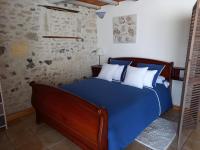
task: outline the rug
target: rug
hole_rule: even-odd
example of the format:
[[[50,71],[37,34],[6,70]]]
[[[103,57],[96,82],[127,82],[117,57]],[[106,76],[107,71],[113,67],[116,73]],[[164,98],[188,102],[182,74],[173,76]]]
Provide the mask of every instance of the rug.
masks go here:
[[[149,148],[153,150],[167,150],[167,149],[171,144],[176,136],[177,130],[177,123],[161,118],[159,118],[156,120],[141,133],[136,139],[136,141]]]

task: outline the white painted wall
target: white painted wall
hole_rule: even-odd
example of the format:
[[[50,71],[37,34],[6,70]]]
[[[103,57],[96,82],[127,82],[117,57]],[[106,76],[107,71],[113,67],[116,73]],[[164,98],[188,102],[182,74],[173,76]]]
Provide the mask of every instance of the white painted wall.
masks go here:
[[[108,56],[108,57],[112,57],[127,56],[150,58],[162,60],[167,61],[173,61],[175,64],[175,66],[184,66],[185,62],[189,33],[190,21],[192,10],[196,0],[140,0],[137,2],[121,2],[119,6],[105,6],[101,9],[106,11],[106,16],[102,19],[97,19],[98,46],[105,50]],[[137,27],[137,39],[136,43],[128,44],[116,44],[113,42],[112,25],[112,18],[118,16],[129,15],[132,14],[137,14],[138,18]],[[173,91],[172,95],[173,99],[173,103],[176,105],[180,105],[180,99],[182,83],[176,80],[173,84]]]

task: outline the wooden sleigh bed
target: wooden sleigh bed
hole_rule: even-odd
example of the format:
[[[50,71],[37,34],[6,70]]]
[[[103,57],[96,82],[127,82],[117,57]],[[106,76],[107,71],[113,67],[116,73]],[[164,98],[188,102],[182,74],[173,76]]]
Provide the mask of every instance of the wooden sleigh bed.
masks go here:
[[[36,82],[31,82],[30,85],[32,88],[32,104],[35,109],[36,113],[36,119],[37,123],[44,122],[56,129],[65,136],[85,150],[108,150],[108,111],[104,108],[100,108],[95,105],[88,102],[81,98],[70,93],[57,88],[45,85],[34,83]],[[167,62],[149,59],[139,58],[113,58],[120,60],[130,60],[134,62],[131,66],[135,66],[138,63],[159,64],[166,65],[161,74],[163,76],[171,83],[171,78],[173,67],[173,63],[169,63]]]

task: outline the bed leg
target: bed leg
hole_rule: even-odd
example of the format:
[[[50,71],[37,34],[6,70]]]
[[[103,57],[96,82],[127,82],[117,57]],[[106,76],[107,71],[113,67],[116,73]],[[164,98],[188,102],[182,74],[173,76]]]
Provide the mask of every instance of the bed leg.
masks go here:
[[[41,124],[42,120],[41,122],[41,118],[38,112],[36,110],[36,122],[37,124]]]

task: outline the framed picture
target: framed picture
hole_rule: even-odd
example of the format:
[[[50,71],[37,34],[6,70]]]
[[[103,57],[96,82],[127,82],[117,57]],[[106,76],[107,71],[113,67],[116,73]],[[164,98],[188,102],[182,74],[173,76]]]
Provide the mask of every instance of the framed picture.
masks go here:
[[[131,15],[115,17],[113,19],[113,39],[114,43],[136,43],[136,38],[137,22],[137,15],[135,14]]]

